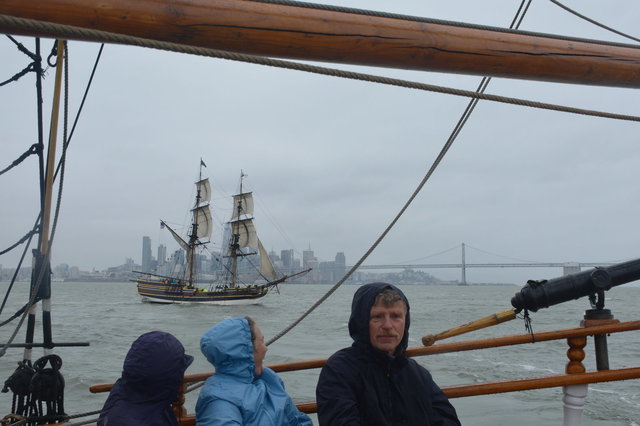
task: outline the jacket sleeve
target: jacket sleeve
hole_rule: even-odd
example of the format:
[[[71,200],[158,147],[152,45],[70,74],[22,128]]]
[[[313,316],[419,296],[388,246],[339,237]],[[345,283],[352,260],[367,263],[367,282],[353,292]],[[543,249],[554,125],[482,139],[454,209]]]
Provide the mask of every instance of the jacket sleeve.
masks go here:
[[[289,426],[313,426],[312,422],[308,415],[298,410],[296,406],[291,399],[289,400],[290,406],[286,408],[287,418]]]
[[[357,426],[361,425],[361,418],[358,406],[355,385],[356,378],[353,375],[353,369],[349,368],[344,360],[334,358],[329,360],[322,369],[320,375],[316,389],[316,396],[318,408],[317,414],[320,426]]]
[[[283,409],[287,426],[313,426],[311,419],[304,413],[299,410],[285,389],[284,383],[280,377],[275,372],[266,366],[261,377],[263,381],[265,381],[270,389],[276,390],[285,397],[285,403]]]
[[[429,387],[428,398],[430,399],[433,412],[433,417],[434,425],[439,426],[462,426],[457,416],[456,410],[449,401],[447,397],[433,379],[430,373],[425,370],[427,383]]]
[[[241,412],[239,408],[230,402],[220,399],[214,399],[205,404],[198,404],[196,412],[197,416],[196,421],[196,426],[229,426],[242,425],[243,421]]]

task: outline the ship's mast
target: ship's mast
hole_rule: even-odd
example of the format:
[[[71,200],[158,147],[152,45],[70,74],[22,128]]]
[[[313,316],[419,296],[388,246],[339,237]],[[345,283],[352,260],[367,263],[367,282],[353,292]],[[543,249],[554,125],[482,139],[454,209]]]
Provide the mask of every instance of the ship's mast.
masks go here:
[[[188,273],[188,282],[191,287],[195,280],[195,249],[198,238],[198,225],[196,216],[194,213],[192,221],[192,227],[188,243],[189,249],[187,254],[189,270]],[[201,189],[199,185],[195,185],[197,189],[194,207],[195,210],[199,206],[201,198]],[[203,160],[201,158],[200,161],[199,175],[198,182],[202,181],[202,168],[204,164]]]
[[[237,266],[239,250],[240,226],[240,221],[235,221],[232,226],[232,234],[230,246],[231,268],[231,276],[230,287],[235,288],[237,284]],[[234,207],[237,211],[235,216],[239,219],[244,208],[242,205],[242,199],[240,196],[237,203]],[[245,176],[241,169],[239,194],[243,194],[243,179]]]

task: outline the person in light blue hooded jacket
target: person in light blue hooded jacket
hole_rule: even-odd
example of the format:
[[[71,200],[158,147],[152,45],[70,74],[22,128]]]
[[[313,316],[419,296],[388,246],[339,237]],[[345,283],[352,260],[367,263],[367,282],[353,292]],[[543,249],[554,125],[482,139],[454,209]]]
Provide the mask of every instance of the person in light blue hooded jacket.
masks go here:
[[[245,318],[229,318],[217,324],[204,333],[200,342],[201,351],[215,368],[215,374],[207,379],[198,399],[196,407],[196,420],[198,426],[242,425],[270,426],[312,426],[311,418],[299,411],[285,390],[283,382],[272,369],[262,366],[267,349],[262,332],[250,317]]]

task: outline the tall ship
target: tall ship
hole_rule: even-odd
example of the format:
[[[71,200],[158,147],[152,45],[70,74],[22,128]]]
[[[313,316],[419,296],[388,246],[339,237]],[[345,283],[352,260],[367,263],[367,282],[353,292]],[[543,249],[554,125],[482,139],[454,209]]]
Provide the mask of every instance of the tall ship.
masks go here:
[[[254,210],[253,193],[243,191],[243,180],[246,175],[241,171],[239,193],[233,196],[232,216],[226,225],[222,272],[218,273],[219,279],[203,279],[202,271],[198,271],[197,253],[206,249],[210,241],[213,229],[213,224],[210,204],[212,191],[209,179],[201,177],[205,161],[200,160],[199,180],[195,183],[196,189],[195,203],[191,211],[191,223],[185,239],[163,220],[160,227],[167,229],[186,254],[186,266],[176,265],[178,272],[171,275],[161,275],[136,271],[141,277],[135,280],[138,293],[145,302],[169,304],[174,303],[197,303],[223,305],[248,304],[257,303],[272,290],[277,290],[277,285],[292,277],[304,274],[310,270],[301,271],[290,275],[278,274],[266,250],[258,237],[254,223]],[[255,263],[251,261],[242,262],[243,259],[255,258],[256,254],[259,261]],[[242,275],[241,264],[246,268],[256,267]]]

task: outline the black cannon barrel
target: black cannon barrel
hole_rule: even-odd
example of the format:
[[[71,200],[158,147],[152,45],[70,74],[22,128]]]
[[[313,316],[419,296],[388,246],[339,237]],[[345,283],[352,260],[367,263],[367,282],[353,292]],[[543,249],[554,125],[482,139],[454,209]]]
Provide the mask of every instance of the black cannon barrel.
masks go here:
[[[512,306],[518,311],[526,309],[535,313],[539,308],[544,308],[595,293],[608,290],[613,287],[640,279],[640,258],[606,267],[599,267],[590,270],[556,278],[546,281],[529,281],[511,300]]]

